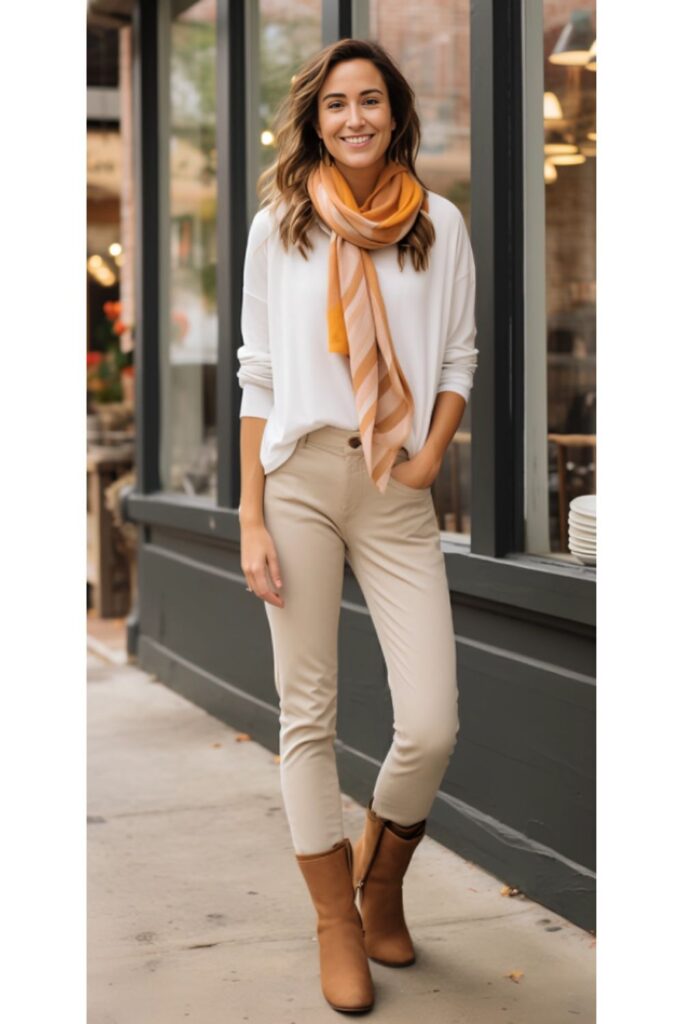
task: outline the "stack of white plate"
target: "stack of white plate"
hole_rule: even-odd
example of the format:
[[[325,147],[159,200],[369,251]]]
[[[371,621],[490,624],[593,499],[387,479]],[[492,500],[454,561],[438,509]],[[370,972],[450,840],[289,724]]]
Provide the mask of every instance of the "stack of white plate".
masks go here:
[[[596,526],[596,495],[583,495],[574,498],[569,504],[568,529],[569,535],[568,544],[570,552],[586,565],[596,565],[596,543],[597,539]]]

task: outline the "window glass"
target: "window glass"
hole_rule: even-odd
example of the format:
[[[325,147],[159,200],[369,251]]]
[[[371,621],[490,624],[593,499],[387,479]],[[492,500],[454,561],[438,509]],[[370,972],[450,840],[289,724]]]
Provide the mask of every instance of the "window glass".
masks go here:
[[[419,3],[402,0],[369,0],[367,23],[357,35],[377,41],[387,49],[414,90],[422,134],[421,145],[416,166],[419,175],[429,189],[446,197],[460,209],[470,231],[470,0],[453,0],[446,4],[437,0],[423,0]],[[468,402],[462,421],[445,454],[440,472],[432,487],[437,515],[442,530],[469,539],[471,506],[470,467],[470,407]]]
[[[216,225],[217,203],[216,157],[216,0],[200,0],[191,4],[175,3],[170,27],[168,176],[169,190],[168,250],[165,256],[167,271],[167,310],[161,321],[162,446],[160,464],[164,489],[216,499],[216,375],[218,332],[216,293]]]
[[[256,127],[259,158],[254,173],[253,189],[260,173],[272,163],[276,155],[273,131],[273,123],[276,109],[289,89],[292,77],[302,64],[322,48],[322,0],[300,0],[295,4],[281,0],[259,0],[258,39],[258,80],[255,86],[258,97],[257,123]]]
[[[596,256],[595,247],[596,125],[595,3],[548,0],[543,4],[544,66],[543,122],[544,126],[545,248],[547,344],[548,510],[550,551],[568,553],[569,502],[578,495],[596,493]]]

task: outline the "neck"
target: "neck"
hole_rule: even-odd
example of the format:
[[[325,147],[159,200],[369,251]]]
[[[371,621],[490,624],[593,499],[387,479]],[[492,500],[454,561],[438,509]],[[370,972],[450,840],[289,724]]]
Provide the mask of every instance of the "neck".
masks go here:
[[[381,172],[386,163],[384,155],[380,160],[365,168],[354,168],[337,164],[338,168],[348,183],[359,207],[363,205],[375,187]]]

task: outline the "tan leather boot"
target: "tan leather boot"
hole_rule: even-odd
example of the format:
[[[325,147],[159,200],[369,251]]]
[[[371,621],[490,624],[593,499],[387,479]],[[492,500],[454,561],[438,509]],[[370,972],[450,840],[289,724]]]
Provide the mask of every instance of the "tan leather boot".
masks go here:
[[[314,854],[295,854],[318,915],[317,931],[319,948],[321,986],[324,997],[334,1009],[346,1012],[359,1012],[368,1010],[374,1005],[374,988],[363,940],[362,921],[354,900],[354,891],[352,879],[352,844],[347,837],[327,851]]]
[[[402,894],[402,881],[416,847],[424,836],[426,820],[416,824],[417,833],[409,838],[400,837],[388,827],[389,822],[373,812],[371,799],[367,808],[363,834],[353,846],[354,886],[358,895],[358,903],[363,923],[366,952],[369,958],[383,965],[397,967],[407,966],[415,962],[415,951],[404,917]]]

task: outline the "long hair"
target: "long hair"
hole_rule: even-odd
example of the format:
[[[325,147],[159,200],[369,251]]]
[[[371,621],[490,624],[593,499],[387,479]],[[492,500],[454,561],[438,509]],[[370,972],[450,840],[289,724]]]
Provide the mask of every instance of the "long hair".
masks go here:
[[[315,225],[316,213],[307,190],[307,177],[320,162],[322,145],[315,130],[318,95],[330,70],[340,62],[359,58],[371,60],[381,73],[388,92],[390,108],[397,125],[384,158],[395,161],[409,170],[422,187],[427,188],[416,172],[415,163],[421,136],[419,119],[416,111],[414,91],[385,49],[375,41],[347,38],[330,44],[307,61],[293,78],[288,92],[277,108],[274,124],[277,158],[257,179],[257,192],[262,206],[275,207],[282,203],[286,209],[279,226],[280,238],[285,249],[294,244],[307,260],[306,249],[313,248],[306,231]],[[426,270],[429,261],[428,252],[435,239],[435,230],[431,218],[420,215],[409,232],[398,242],[398,262],[401,270],[408,250],[415,270]]]

